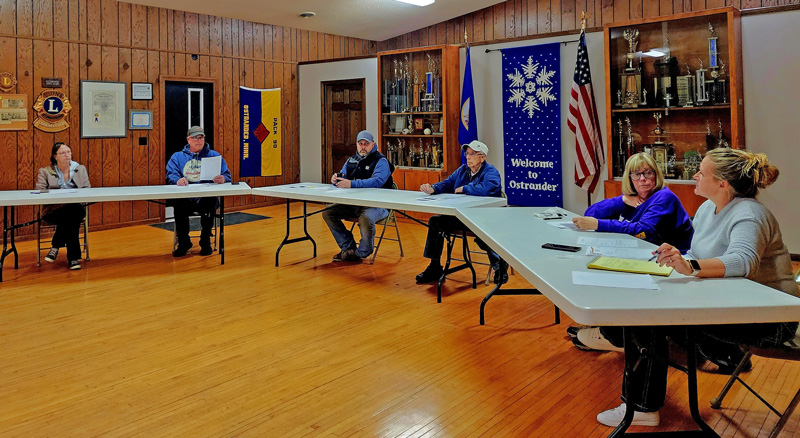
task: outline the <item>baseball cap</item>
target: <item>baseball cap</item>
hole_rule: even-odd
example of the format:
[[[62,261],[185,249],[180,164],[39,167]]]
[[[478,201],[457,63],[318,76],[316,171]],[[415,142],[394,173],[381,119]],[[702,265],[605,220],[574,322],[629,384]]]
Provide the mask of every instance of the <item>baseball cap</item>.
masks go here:
[[[187,133],[187,137],[194,137],[200,135],[205,135],[204,130],[202,127],[198,126],[191,126]]]
[[[477,152],[483,153],[484,155],[488,155],[488,146],[482,142],[474,140],[468,144],[462,145],[462,150],[469,148]]]
[[[357,142],[361,140],[366,140],[370,142],[374,142],[373,136],[369,131],[365,130],[360,132],[359,132],[357,136]]]

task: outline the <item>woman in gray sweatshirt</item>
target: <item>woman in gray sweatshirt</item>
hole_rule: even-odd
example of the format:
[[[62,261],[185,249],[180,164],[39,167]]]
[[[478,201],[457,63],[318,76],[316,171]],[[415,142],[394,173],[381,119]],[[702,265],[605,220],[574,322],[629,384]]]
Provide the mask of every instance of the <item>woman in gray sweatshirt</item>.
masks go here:
[[[797,285],[793,280],[790,255],[783,241],[778,223],[768,209],[755,199],[759,191],[775,182],[780,172],[764,155],[736,149],[721,148],[708,152],[694,178],[696,182],[695,194],[709,199],[700,206],[693,221],[694,233],[690,249],[684,258],[678,249],[668,244],[661,244],[657,261],[660,265],[673,267],[678,273],[699,277],[743,277],[795,296],[800,296]],[[652,357],[666,357],[668,329],[656,327],[636,327],[632,332],[636,342],[655,354],[642,357],[638,367],[626,378],[630,384],[629,391],[625,396],[631,398],[636,409],[633,425],[656,426],[660,420],[658,412],[664,403],[667,380],[667,364]],[[738,344],[746,344],[764,348],[777,346],[791,339],[797,330],[798,322],[712,325],[702,327],[698,342],[701,353],[720,367],[721,372],[732,372],[744,355]],[[625,403],[618,407],[598,414],[598,421],[611,427],[619,424],[625,412]]]

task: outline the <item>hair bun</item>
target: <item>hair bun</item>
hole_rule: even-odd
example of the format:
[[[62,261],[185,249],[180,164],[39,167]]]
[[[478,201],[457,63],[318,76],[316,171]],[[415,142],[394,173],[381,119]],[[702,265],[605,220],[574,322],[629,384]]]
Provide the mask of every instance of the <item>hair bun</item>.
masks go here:
[[[742,169],[743,174],[750,174],[752,179],[759,188],[763,189],[774,183],[777,179],[780,173],[777,167],[771,164],[765,153],[755,153],[747,151],[743,151],[746,160]]]
[[[757,183],[758,187],[762,189],[767,187],[774,183],[777,179],[780,173],[778,168],[768,163],[767,163],[758,171],[758,178]]]

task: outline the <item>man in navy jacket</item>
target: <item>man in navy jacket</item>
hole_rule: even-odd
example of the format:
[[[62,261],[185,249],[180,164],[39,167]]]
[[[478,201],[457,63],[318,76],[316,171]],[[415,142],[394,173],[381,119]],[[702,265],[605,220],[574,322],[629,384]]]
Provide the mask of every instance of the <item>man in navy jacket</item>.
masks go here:
[[[387,217],[389,211],[383,208],[367,207],[339,204],[334,204],[327,207],[322,214],[323,219],[328,226],[341,251],[333,257],[333,262],[358,262],[372,254],[374,245],[375,223]],[[332,175],[331,183],[340,188],[393,188],[392,174],[393,168],[386,158],[380,153],[371,133],[365,130],[357,134],[357,153],[347,160],[339,173]],[[343,224],[342,220],[348,218],[358,218],[361,238],[357,246],[351,231]]]
[[[482,142],[476,140],[462,146],[467,162],[459,168],[443,181],[432,185],[426,183],[420,186],[420,190],[428,194],[453,193],[475,196],[491,196],[498,197],[502,196],[500,174],[493,165],[486,163],[486,157],[489,148]],[[438,281],[444,271],[440,259],[443,250],[445,234],[462,231],[467,228],[457,217],[444,215],[435,215],[429,219],[428,232],[423,256],[432,260],[429,265],[422,273],[416,276],[417,283],[426,283]],[[508,264],[495,253],[480,239],[475,239],[478,246],[487,252],[490,262],[495,270],[495,283],[505,283],[508,278],[507,274]]]
[[[206,197],[204,198],[176,199],[168,201],[168,205],[173,206],[174,210],[174,222],[178,243],[177,247],[173,251],[173,257],[180,257],[185,256],[193,245],[189,237],[189,215],[193,212],[200,213],[201,230],[200,245],[201,249],[200,254],[204,256],[210,255],[213,251],[210,243],[211,231],[213,224],[213,217],[218,205],[217,197]],[[221,155],[205,143],[205,136],[203,128],[199,126],[192,126],[187,133],[187,145],[180,151],[173,154],[166,166],[166,176],[167,184],[182,186],[194,183],[209,182],[200,180],[202,159]],[[221,161],[221,174],[214,177],[211,182],[219,184],[231,181],[231,174],[223,157]]]

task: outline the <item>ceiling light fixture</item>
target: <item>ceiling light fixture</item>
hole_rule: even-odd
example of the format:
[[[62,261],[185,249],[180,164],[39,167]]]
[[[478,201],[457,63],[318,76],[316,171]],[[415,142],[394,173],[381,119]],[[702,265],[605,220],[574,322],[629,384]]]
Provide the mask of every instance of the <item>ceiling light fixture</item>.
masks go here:
[[[315,16],[316,15],[314,12],[310,12],[304,12],[299,14],[298,16],[301,18],[310,18]]]
[[[394,0],[397,1],[415,5],[418,6],[427,6],[434,3],[436,1],[434,0]]]

